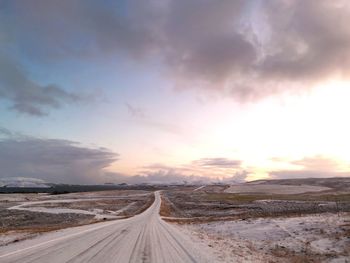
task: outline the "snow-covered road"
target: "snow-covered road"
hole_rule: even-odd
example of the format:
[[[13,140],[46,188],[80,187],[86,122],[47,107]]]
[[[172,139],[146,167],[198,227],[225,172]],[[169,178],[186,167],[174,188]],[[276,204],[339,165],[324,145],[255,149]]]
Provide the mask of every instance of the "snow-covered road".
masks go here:
[[[37,238],[16,243],[0,248],[0,262],[4,263],[15,262],[27,263],[32,262],[44,263],[48,262],[52,263],[77,262],[96,262],[100,263],[109,262],[121,262],[119,263],[136,262],[168,263],[177,262],[213,262],[205,254],[202,248],[192,243],[188,237],[178,230],[176,226],[168,224],[160,218],[159,213],[161,201],[159,192],[155,192],[155,201],[147,210],[140,214],[131,218],[66,229],[37,237]]]

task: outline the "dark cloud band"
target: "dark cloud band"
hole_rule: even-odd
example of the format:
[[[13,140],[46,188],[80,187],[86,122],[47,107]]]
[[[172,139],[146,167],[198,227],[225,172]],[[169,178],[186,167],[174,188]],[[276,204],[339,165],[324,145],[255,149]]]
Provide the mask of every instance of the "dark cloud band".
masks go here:
[[[4,178],[19,177],[30,177],[44,180],[48,182],[59,183],[77,183],[81,184],[98,183],[104,183],[108,179],[103,169],[107,167],[119,158],[117,154],[103,148],[86,148],[74,142],[63,140],[28,138],[10,138],[0,140],[0,161],[1,173],[0,177]]]

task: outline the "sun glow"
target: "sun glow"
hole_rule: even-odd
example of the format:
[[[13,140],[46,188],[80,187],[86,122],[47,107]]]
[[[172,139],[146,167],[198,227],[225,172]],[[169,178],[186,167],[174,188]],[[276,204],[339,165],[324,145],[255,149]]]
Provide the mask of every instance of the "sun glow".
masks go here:
[[[272,97],[254,105],[243,105],[239,115],[235,114],[235,107],[228,103],[223,107],[212,107],[200,122],[202,132],[197,147],[197,154],[205,156],[215,153],[219,155],[242,159],[247,167],[256,167],[256,176],[264,177],[264,170],[294,168],[287,161],[302,158],[306,156],[323,155],[345,162],[350,154],[350,142],[348,138],[350,133],[350,124],[347,120],[347,114],[350,110],[348,99],[350,95],[349,82],[333,81],[316,87],[305,94],[285,97]],[[270,161],[275,157],[283,157],[286,161],[282,162]]]
[[[350,110],[348,99],[350,95],[349,82],[339,81],[331,81],[318,86],[302,94],[295,95],[273,96],[257,103],[236,104],[230,98],[221,103],[211,102],[203,105],[200,111],[189,112],[187,119],[183,119],[183,125],[186,129],[186,136],[183,143],[176,140],[171,140],[167,137],[159,138],[158,142],[166,141],[151,151],[140,148],[133,157],[119,160],[111,169],[131,174],[143,169],[142,167],[150,164],[152,160],[175,167],[179,167],[190,164],[194,160],[207,157],[220,156],[242,160],[242,167],[248,171],[250,180],[268,177],[268,171],[285,170],[302,170],[301,166],[291,164],[292,161],[301,159],[310,156],[326,156],[339,162],[338,171],[349,171],[348,158],[350,154],[350,141],[348,137],[350,133],[350,125],[347,119],[347,114]],[[167,148],[166,152],[159,150]],[[135,153],[135,148],[129,151]]]

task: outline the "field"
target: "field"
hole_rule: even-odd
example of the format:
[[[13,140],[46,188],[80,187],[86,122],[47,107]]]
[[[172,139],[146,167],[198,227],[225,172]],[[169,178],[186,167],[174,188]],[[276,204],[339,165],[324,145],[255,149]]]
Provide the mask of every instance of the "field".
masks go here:
[[[180,225],[185,233],[193,238],[194,242],[204,244],[211,250],[218,262],[263,262],[294,263],[298,262],[302,263],[309,262],[349,262],[350,252],[350,214],[342,213],[338,215],[337,214],[323,213],[324,214],[308,215],[293,217],[279,217],[253,218],[245,220],[239,220]]]
[[[139,234],[129,231],[138,227],[142,233],[149,230],[149,237],[143,236],[147,240],[154,237],[154,225],[160,232],[164,221],[157,221],[159,216],[170,224],[168,231],[178,238],[186,237],[189,245],[182,252],[182,256],[188,255],[189,251],[202,251],[213,262],[316,262],[349,262],[350,254],[350,178],[332,178],[330,179],[304,179],[271,181],[263,180],[237,185],[167,186],[158,187],[156,194],[150,188],[135,190],[115,190],[94,192],[72,193],[55,195],[46,193],[40,194],[0,194],[0,247],[10,247],[22,240],[35,237],[41,234],[59,229],[105,221],[115,220],[115,228],[126,227],[122,232],[132,235],[124,238],[136,238]],[[141,213],[143,216],[134,218],[137,225],[130,221],[122,220]],[[69,233],[77,231],[72,228]],[[161,231],[158,235],[166,235]],[[158,251],[165,254],[171,252]],[[170,242],[165,237],[164,242]],[[169,249],[168,244],[164,250]],[[96,236],[101,235],[96,231]],[[149,207],[147,213],[143,213]]]
[[[89,192],[57,195],[41,194],[6,194],[0,195],[0,245],[16,242],[22,239],[34,236],[39,233],[75,226],[94,223],[109,220],[129,217],[142,212],[153,203],[154,197],[152,192],[140,190],[115,190],[111,191]]]
[[[204,244],[215,256],[217,262],[345,262],[350,262],[350,181],[347,177],[334,179],[305,179],[273,181],[262,181],[230,186],[225,185],[207,186],[195,189],[179,189],[175,191],[164,191],[161,214],[165,220],[175,223],[189,236],[193,237],[193,242]]]
[[[343,212],[350,212],[350,193],[335,194],[337,193],[300,194],[296,195],[288,194],[283,195],[279,194],[236,194],[226,193],[223,187],[221,192],[214,192],[209,189],[204,188],[196,192],[186,191],[180,191],[164,192],[161,214],[164,218],[170,221],[184,222],[189,221],[199,221],[203,222],[208,221],[242,219],[256,217],[260,217],[286,215],[297,215],[330,212],[334,213]]]

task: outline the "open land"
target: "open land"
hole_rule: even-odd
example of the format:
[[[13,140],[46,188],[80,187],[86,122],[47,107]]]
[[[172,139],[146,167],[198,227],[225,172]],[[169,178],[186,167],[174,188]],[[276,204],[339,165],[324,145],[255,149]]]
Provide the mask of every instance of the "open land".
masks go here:
[[[117,258],[125,262],[326,262],[349,262],[350,254],[350,178],[324,179],[263,180],[237,185],[213,185],[164,187],[162,191],[136,190],[120,190],[64,194],[60,195],[38,194],[8,194],[0,195],[1,232],[0,237],[0,259],[6,262],[14,262],[25,257],[30,262],[44,262],[48,254],[53,262],[114,262]],[[65,254],[64,259],[55,246],[67,249],[68,244],[72,251]],[[23,249],[29,246],[33,249]]]
[[[167,262],[173,263],[180,262],[214,262],[210,255],[205,253],[205,247],[200,244],[194,243],[176,227],[162,220],[159,215],[159,210],[161,201],[159,192],[154,192],[155,199],[151,206],[142,213],[130,218],[117,220],[63,230],[55,233],[50,233],[34,239],[16,243],[11,245],[0,248],[0,260],[5,263],[20,262],[26,263],[33,262],[48,262],[49,258],[51,263],[74,262],[152,262],[156,263]]]
[[[175,191],[163,191],[163,200],[161,214],[164,220],[178,224],[187,235],[192,237],[193,242],[207,245],[215,256],[217,262],[341,262],[345,263],[350,261],[350,178],[332,178],[330,179],[304,179],[267,181],[259,181],[238,185],[219,185],[202,187],[195,191],[179,189]]]
[[[117,190],[113,191],[106,191],[64,194],[60,195],[36,194],[6,194],[0,195],[0,245],[4,245],[13,242],[17,242],[22,239],[35,236],[39,233],[70,227],[94,223],[113,219],[130,217],[140,213],[146,209],[153,203],[154,197],[153,192],[138,190]]]

